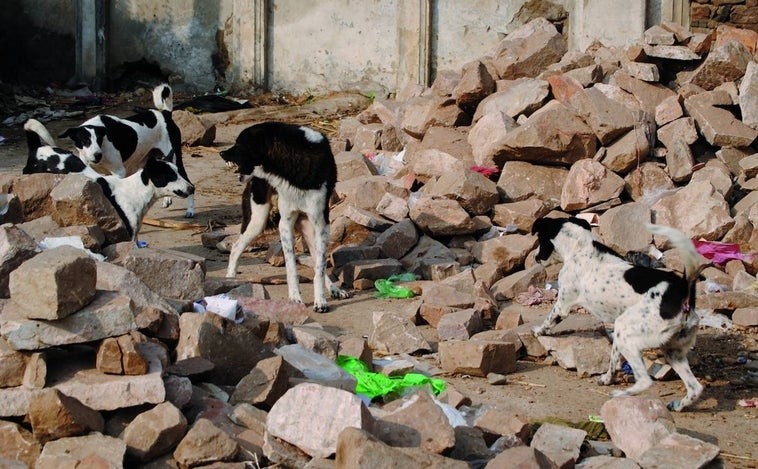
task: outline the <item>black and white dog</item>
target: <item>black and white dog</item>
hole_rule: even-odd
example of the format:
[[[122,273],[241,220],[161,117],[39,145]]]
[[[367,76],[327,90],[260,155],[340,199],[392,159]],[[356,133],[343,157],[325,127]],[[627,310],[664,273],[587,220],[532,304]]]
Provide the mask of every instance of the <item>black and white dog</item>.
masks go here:
[[[243,221],[241,237],[232,246],[226,277],[235,277],[239,259],[242,253],[266,226],[274,192],[278,194],[278,209],[280,214],[279,229],[286,269],[289,299],[302,303],[298,280],[294,247],[294,232],[296,228],[302,232],[314,261],[314,312],[324,312],[328,310],[325,290],[328,285],[332,298],[347,298],[348,294],[334,285],[326,274],[326,259],[329,236],[329,200],[336,183],[337,171],[335,162],[328,140],[323,134],[307,127],[278,122],[266,122],[251,126],[240,133],[232,147],[219,154],[228,163],[236,165],[241,180],[246,181],[248,185],[243,196]]]
[[[156,149],[151,149],[146,156],[143,167],[130,176],[124,178],[114,175],[104,176],[85,164],[81,159],[72,153],[56,147],[54,141],[44,126],[34,119],[30,119],[24,126],[27,138],[28,152],[27,164],[23,170],[23,174],[42,173],[78,173],[98,183],[124,223],[133,242],[139,247],[138,235],[144,215],[158,197],[176,196],[184,198],[194,194],[194,186],[182,176],[177,166],[163,159],[164,155]]]
[[[545,261],[555,252],[564,262],[558,277],[559,289],[556,303],[542,324],[534,329],[535,335],[549,334],[558,321],[567,316],[573,306],[580,305],[604,322],[614,324],[613,343],[608,371],[599,377],[600,384],[612,385],[622,354],[631,367],[635,378],[635,384],[626,390],[618,390],[611,393],[613,397],[639,393],[651,386],[652,382],[640,354],[645,349],[660,348],[669,364],[683,380],[687,393],[683,399],[671,401],[668,406],[671,410],[680,411],[697,400],[703,388],[691,371],[687,358],[688,351],[694,344],[698,327],[698,316],[695,311],[695,283],[704,265],[691,240],[678,230],[664,226],[647,224],[647,228],[654,234],[667,237],[672,245],[680,251],[684,267],[683,277],[672,272],[633,265],[594,238],[586,221],[574,217],[566,219],[541,218],[534,223],[532,233],[538,235],[539,245],[537,260]]]
[[[153,89],[153,99],[156,109],[147,110],[125,119],[110,115],[98,115],[75,127],[67,129],[60,137],[67,137],[73,141],[81,159],[87,164],[98,170],[123,177],[133,173],[144,165],[147,154],[153,149],[157,149],[171,162],[177,167],[183,179],[189,180],[182,161],[181,132],[172,118],[173,94],[169,85],[163,84]],[[191,218],[195,215],[194,196],[190,194],[185,217]],[[164,206],[170,205],[171,199],[167,197],[164,201]]]

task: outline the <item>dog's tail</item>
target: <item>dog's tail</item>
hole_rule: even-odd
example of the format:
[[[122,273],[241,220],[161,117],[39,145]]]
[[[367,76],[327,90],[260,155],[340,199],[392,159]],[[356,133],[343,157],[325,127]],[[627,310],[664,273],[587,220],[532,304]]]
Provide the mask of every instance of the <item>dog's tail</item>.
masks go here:
[[[47,145],[52,146],[56,145],[55,141],[44,125],[35,119],[28,119],[24,126],[27,138],[27,143],[30,151],[34,151],[41,146]]]
[[[685,279],[689,285],[693,285],[702,271],[708,264],[695,248],[692,240],[679,230],[666,226],[647,223],[646,227],[652,234],[666,236],[672,245],[680,251],[684,267],[684,275]]]
[[[156,109],[163,111],[167,111],[171,112],[173,109],[173,93],[171,87],[167,84],[164,83],[157,86],[153,91],[153,101]]]

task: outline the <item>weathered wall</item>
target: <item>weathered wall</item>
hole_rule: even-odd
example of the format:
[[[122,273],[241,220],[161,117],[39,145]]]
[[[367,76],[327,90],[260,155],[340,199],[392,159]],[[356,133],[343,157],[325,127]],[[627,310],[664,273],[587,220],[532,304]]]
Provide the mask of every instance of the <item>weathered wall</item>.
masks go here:
[[[722,24],[758,31],[758,2],[755,0],[696,0],[691,3],[691,25],[694,31],[707,32],[713,30]]]
[[[398,90],[410,82],[424,82],[434,77],[436,70],[457,69],[467,61],[492,52],[501,38],[515,28],[526,0],[470,0],[463,2],[448,0],[328,0],[306,2],[299,0],[173,0],[164,3],[151,0],[121,0],[107,2],[109,20],[107,62],[112,85],[119,86],[119,77],[130,70],[123,65],[143,59],[158,65],[176,87],[205,92],[219,86],[244,92],[261,87],[298,94],[351,88],[379,94]],[[547,0],[529,3],[534,11],[567,11],[569,20],[560,22],[572,48],[583,49],[597,38],[607,45],[623,46],[637,40],[651,23],[669,18],[689,25],[691,12],[693,27],[712,28],[721,22],[758,29],[758,0],[590,0]],[[76,30],[75,1],[45,0],[13,0],[0,11],[0,41],[20,47],[5,47],[0,54],[4,67],[0,80],[67,81],[73,74],[73,40]],[[125,83],[139,78],[138,74],[126,75]],[[45,59],[54,61],[52,66],[45,65]],[[37,34],[40,29],[47,32],[47,36]]]

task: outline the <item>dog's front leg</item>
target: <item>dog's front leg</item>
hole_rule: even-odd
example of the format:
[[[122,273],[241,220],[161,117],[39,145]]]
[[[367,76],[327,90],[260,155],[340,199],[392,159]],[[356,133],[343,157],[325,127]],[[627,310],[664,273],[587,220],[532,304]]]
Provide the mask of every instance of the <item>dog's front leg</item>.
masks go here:
[[[558,323],[559,319],[563,319],[569,314],[572,304],[561,299],[560,292],[559,296],[554,306],[543,322],[542,324],[533,328],[532,330],[535,336],[545,335],[549,334],[553,327]]]
[[[270,203],[266,202],[261,204],[257,203],[250,196],[249,200],[250,206],[250,219],[244,230],[240,235],[231,248],[226,276],[231,278],[236,277],[237,266],[239,259],[244,251],[250,244],[264,229],[267,221],[270,208]]]

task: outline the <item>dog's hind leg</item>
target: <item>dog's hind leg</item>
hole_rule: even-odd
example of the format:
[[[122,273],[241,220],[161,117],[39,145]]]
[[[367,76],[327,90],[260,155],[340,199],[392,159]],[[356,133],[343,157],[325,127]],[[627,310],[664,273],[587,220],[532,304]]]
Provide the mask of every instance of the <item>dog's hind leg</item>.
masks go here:
[[[254,239],[262,232],[266,225],[271,205],[270,200],[270,188],[265,180],[254,178],[248,184],[243,194],[243,225],[242,232],[231,248],[226,277],[236,277],[236,271],[238,262],[241,255]]]
[[[319,293],[316,288],[317,284],[315,278],[318,274],[319,268],[323,273],[324,283],[329,292],[331,297],[337,299],[345,299],[350,297],[349,292],[341,289],[337,286],[325,272],[326,258],[328,247],[329,236],[328,232],[329,226],[327,225],[317,230],[312,222],[306,217],[301,216],[297,221],[298,229],[303,235],[309,250],[315,261],[314,268],[314,299],[319,299],[319,294],[324,295],[323,290]],[[319,266],[319,257],[323,260]],[[316,301],[314,300],[314,311],[316,308]],[[325,297],[323,305],[326,305]],[[321,235],[317,235],[320,230]],[[315,216],[321,216],[320,214]]]
[[[631,308],[617,318],[614,324],[614,339],[612,348],[615,349],[617,354],[623,355],[633,372],[635,380],[635,384],[629,388],[622,390],[618,390],[611,392],[611,396],[614,397],[638,394],[648,388],[652,385],[652,380],[649,374],[642,358],[641,351],[647,348],[648,342],[644,330],[640,330],[640,323],[638,318],[643,317],[639,308]],[[651,332],[647,331],[647,335]]]
[[[294,229],[299,213],[298,207],[289,207],[284,201],[285,198],[280,195],[279,200],[279,212],[281,217],[278,225],[283,254],[285,263],[289,299],[294,302],[303,303],[299,286],[299,279],[297,269],[297,263],[294,250]],[[314,293],[318,288],[317,278],[314,278]],[[316,263],[318,265],[318,256],[314,256]],[[323,290],[323,278],[321,289]]]
[[[609,367],[607,372],[601,375],[598,379],[598,383],[602,385],[610,385],[614,383],[615,379],[615,373],[620,363],[620,354],[617,347],[614,345],[612,345],[610,354]]]

